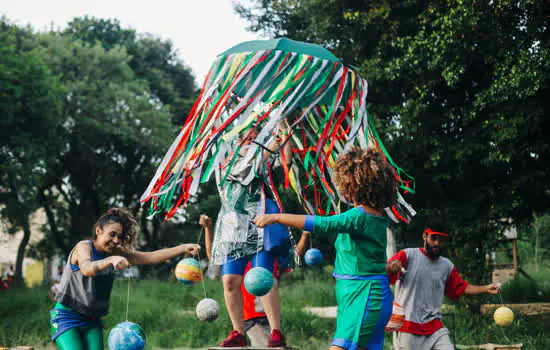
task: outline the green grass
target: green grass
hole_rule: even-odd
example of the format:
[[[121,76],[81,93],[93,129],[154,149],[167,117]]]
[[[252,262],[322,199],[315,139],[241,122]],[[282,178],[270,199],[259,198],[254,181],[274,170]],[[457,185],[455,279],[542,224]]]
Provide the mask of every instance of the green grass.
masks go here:
[[[198,348],[219,343],[231,329],[229,317],[224,307],[222,284],[218,281],[206,281],[207,296],[217,300],[222,308],[222,312],[218,320],[210,324],[198,321],[194,312],[195,306],[204,296],[201,284],[189,287],[166,281],[143,280],[133,281],[129,313],[129,320],[140,324],[146,331],[148,338],[148,349],[185,347]],[[322,270],[299,270],[283,278],[281,290],[282,302],[282,325],[290,344],[304,350],[327,349],[335,327],[335,319],[322,319],[301,311],[304,306],[335,306],[334,282],[328,273]],[[48,291],[44,288],[9,290],[0,294],[0,346],[33,345],[37,348],[53,348],[49,340],[49,310],[55,305],[48,297]],[[458,344],[502,343],[523,343],[526,349],[550,349],[550,341],[546,327],[550,322],[550,315],[534,317],[522,317],[517,314],[514,325],[504,329],[495,325],[491,316],[474,314],[459,305],[456,312],[456,325],[452,324],[450,317],[444,318],[444,322],[456,335],[456,340]],[[111,301],[111,312],[104,320],[106,329],[104,338],[114,325],[125,320],[127,285],[126,281],[116,281]],[[387,334],[386,349],[390,349],[391,335]]]
[[[531,278],[528,278],[521,274],[519,274],[512,280],[505,283],[502,288],[501,293],[504,303],[525,303],[550,302],[550,266],[539,266],[539,271],[535,272],[534,266],[528,265],[523,268]],[[485,298],[488,303],[501,303],[499,295]]]

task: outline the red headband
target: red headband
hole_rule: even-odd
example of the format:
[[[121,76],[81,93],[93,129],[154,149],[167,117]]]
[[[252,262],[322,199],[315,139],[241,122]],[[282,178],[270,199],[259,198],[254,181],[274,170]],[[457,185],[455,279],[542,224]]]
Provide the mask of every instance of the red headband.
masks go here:
[[[425,228],[427,229],[423,232],[426,233],[429,235],[441,235],[446,237],[450,236],[447,233],[439,232],[434,231],[429,228]]]

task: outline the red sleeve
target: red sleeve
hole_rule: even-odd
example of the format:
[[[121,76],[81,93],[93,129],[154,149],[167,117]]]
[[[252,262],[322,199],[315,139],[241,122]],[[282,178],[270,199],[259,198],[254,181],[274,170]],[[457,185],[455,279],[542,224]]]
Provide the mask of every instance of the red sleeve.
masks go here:
[[[407,265],[407,258],[406,254],[404,250],[401,250],[388,260],[388,264],[389,263],[393,261],[399,260],[404,268],[406,269]],[[398,273],[389,275],[390,284],[395,284],[399,277],[401,273],[401,272]]]
[[[446,282],[445,293],[446,296],[454,300],[458,299],[462,295],[469,284],[468,282],[463,280],[460,276],[455,266],[451,272],[451,273]]]

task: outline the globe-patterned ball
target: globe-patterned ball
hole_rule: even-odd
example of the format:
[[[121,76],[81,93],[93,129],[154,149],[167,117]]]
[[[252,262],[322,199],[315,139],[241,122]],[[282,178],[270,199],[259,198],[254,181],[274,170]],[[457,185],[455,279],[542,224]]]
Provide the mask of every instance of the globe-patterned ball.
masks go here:
[[[205,298],[198,303],[196,307],[196,313],[199,320],[207,322],[212,322],[218,318],[220,312],[220,308],[217,302],[213,299]]]
[[[108,346],[109,350],[141,350],[145,349],[146,343],[146,336],[144,330],[138,325],[132,322],[122,322],[115,326],[110,332],[108,338]]]
[[[311,248],[306,251],[304,258],[305,261],[308,266],[318,266],[322,263],[323,258],[322,254],[320,250],[315,248]]]
[[[268,270],[264,268],[260,267],[256,267],[249,270],[244,279],[244,284],[247,291],[251,294],[255,296],[262,296],[268,293],[271,289],[273,285],[273,280],[272,273]]]
[[[185,285],[192,285],[201,280],[202,275],[201,270],[200,264],[196,259],[190,258],[185,258],[180,261],[176,266],[175,271],[175,275],[178,280]]]
[[[502,306],[504,307],[500,307],[495,311],[494,316],[495,323],[500,326],[505,327],[510,326],[512,323],[514,319],[514,314],[513,312],[510,308]]]

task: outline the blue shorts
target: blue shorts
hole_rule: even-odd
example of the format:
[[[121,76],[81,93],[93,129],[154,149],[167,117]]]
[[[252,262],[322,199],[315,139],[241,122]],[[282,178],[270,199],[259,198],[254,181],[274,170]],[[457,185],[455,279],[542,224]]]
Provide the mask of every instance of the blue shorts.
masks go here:
[[[103,328],[103,324],[100,318],[93,319],[89,317],[80,314],[65,306],[58,302],[57,302],[53,310],[50,311],[50,325],[52,341],[54,341],[64,333],[74,328],[97,328],[95,327]]]
[[[221,269],[222,275],[231,274],[239,275],[243,276],[247,265],[250,260],[252,267],[262,267],[268,270],[273,273],[274,263],[274,258],[268,252],[262,251],[250,256],[244,257],[237,259],[229,260],[223,264]]]
[[[371,350],[383,350],[384,336],[385,327],[391,317],[393,300],[388,278],[384,275],[362,276],[351,276],[341,275],[336,281],[336,297],[338,305],[336,331],[331,345],[350,350],[355,350],[361,347]]]

